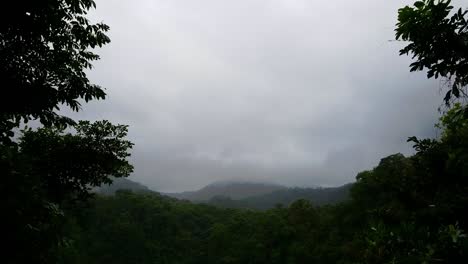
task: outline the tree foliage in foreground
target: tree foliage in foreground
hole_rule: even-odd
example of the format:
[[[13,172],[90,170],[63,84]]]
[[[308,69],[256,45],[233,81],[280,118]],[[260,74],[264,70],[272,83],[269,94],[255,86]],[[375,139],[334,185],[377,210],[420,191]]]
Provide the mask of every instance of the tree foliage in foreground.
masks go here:
[[[450,104],[452,99],[462,97],[468,97],[464,89],[468,84],[468,11],[461,8],[452,13],[453,7],[450,0],[422,0],[414,3],[414,6],[406,6],[398,10],[398,21],[396,30],[396,36],[397,40],[409,41],[409,44],[400,50],[400,55],[405,54],[411,54],[415,60],[410,66],[411,71],[420,71],[427,68],[427,78],[445,78],[449,87],[444,99],[446,104]]]
[[[93,123],[82,121],[74,126],[75,132],[67,132],[62,128],[40,128],[36,130],[27,129],[22,133],[17,147],[7,146],[0,146],[0,171],[3,177],[0,192],[4,198],[2,204],[4,215],[3,220],[7,226],[6,235],[7,242],[4,257],[7,263],[52,263],[56,256],[56,249],[60,244],[64,243],[62,229],[64,218],[64,209],[75,206],[81,203],[89,198],[91,188],[111,181],[109,176],[124,177],[129,175],[133,169],[126,159],[129,155],[128,151],[133,144],[124,139],[127,133],[127,126],[113,125],[106,121],[100,121]]]
[[[89,188],[110,181],[111,177],[126,177],[132,171],[132,167],[126,160],[131,143],[124,139],[127,133],[127,126],[113,125],[106,121],[92,123],[75,121],[60,114],[59,110],[65,106],[74,111],[80,110],[81,103],[96,99],[104,99],[105,93],[103,89],[89,81],[85,72],[92,68],[92,62],[100,58],[91,50],[106,44],[111,40],[104,34],[110,28],[102,23],[91,23],[86,17],[88,10],[95,7],[94,0],[39,0],[35,1],[9,1],[0,12],[0,77],[2,81],[2,95],[0,99],[0,172],[2,179],[0,184],[2,219],[6,242],[2,249],[2,263],[54,263],[57,256],[57,248],[66,241],[62,232],[65,209],[83,201],[89,196]],[[21,123],[37,119],[43,128],[19,132]],[[68,131],[63,129],[71,125]]]
[[[3,96],[0,97],[0,140],[7,142],[13,136],[12,129],[16,127],[22,122],[38,118],[43,125],[67,125],[75,123],[72,119],[60,115],[56,112],[64,105],[75,111],[80,109],[80,99],[87,102],[94,99],[104,99],[105,93],[103,89],[89,81],[85,71],[92,68],[92,62],[99,59],[98,55],[92,52],[93,48],[103,46],[111,41],[104,33],[110,29],[107,25],[102,23],[93,24],[86,17],[88,10],[95,7],[94,0],[39,0],[37,1],[10,1],[7,7],[2,9],[0,17],[0,77],[2,81]]]

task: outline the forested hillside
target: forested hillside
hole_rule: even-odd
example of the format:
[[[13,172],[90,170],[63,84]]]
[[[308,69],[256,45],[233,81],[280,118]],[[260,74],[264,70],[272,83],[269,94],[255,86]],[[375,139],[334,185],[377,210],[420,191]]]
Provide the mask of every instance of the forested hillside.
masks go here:
[[[246,182],[224,182],[220,183],[213,183],[197,191],[177,193],[161,193],[162,195],[192,202],[206,204],[224,208],[236,208],[266,210],[279,206],[288,206],[293,202],[297,200],[302,199],[309,201],[313,205],[318,206],[323,205],[336,204],[345,201],[349,198],[349,191],[352,185],[351,183],[343,186],[325,188],[321,187],[311,188],[289,188],[282,186],[273,184]],[[103,185],[93,190],[99,194],[112,195],[119,190],[126,190],[138,193],[147,193],[151,192],[156,193],[140,183],[126,179],[114,179],[111,185]]]
[[[179,199],[183,199],[192,201],[197,202],[207,201],[216,196],[221,196],[228,197],[232,199],[243,199],[248,197],[261,195],[270,193],[277,190],[285,189],[286,187],[275,184],[266,183],[244,182],[228,182],[216,182],[206,186],[197,191],[193,191],[177,193],[167,193],[168,196],[174,197]]]
[[[204,203],[221,207],[234,208],[245,208],[265,210],[279,206],[288,206],[295,201],[301,199],[307,200],[313,205],[317,206],[335,204],[346,201],[349,197],[349,191],[352,185],[351,183],[340,187],[318,188],[285,188],[261,195],[257,195],[239,199],[233,199],[224,195],[218,195],[213,197]]]

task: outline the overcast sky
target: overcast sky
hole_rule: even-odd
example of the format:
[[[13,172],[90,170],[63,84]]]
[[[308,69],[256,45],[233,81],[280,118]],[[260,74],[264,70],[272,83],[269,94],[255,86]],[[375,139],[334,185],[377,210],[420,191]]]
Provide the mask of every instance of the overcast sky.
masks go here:
[[[92,81],[107,88],[108,98],[104,101],[84,105],[83,111],[73,116],[85,119],[106,119],[130,125],[129,137],[135,144],[131,158],[136,170],[130,179],[144,183],[155,190],[166,191],[193,190],[218,180],[244,180],[267,181],[293,186],[334,186],[353,181],[357,172],[374,167],[383,156],[399,152],[411,154],[411,147],[406,141],[408,136],[433,137],[438,134],[433,125],[438,117],[437,108],[442,102],[439,83],[426,80],[424,73],[409,73],[410,58],[398,56],[398,50],[404,44],[392,41],[398,8],[413,1],[366,0],[358,1],[341,0],[331,1],[305,0],[238,0],[234,1],[206,0],[154,0],[122,1],[98,0],[93,19],[107,23],[110,27],[111,44],[98,51],[102,58],[89,75]]]

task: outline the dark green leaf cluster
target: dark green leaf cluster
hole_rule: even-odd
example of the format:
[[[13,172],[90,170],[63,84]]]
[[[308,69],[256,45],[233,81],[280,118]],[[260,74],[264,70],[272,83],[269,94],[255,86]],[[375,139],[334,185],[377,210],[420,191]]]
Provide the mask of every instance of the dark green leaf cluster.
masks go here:
[[[111,182],[111,177],[127,177],[134,168],[126,161],[132,144],[123,138],[127,135],[127,126],[113,125],[107,121],[91,123],[83,121],[78,123],[57,113],[63,105],[77,112],[83,101],[106,98],[104,90],[87,79],[86,71],[92,68],[92,62],[100,58],[92,50],[111,42],[105,34],[110,28],[102,23],[91,23],[86,17],[88,10],[96,7],[93,0],[39,0],[35,1],[11,1],[1,9],[0,22],[0,77],[2,81],[2,95],[0,99],[0,171],[2,178],[0,188],[4,226],[6,230],[5,237],[7,242],[2,259],[6,263],[51,263],[55,258],[58,245],[65,242],[61,234],[65,208],[85,200],[90,196],[89,191],[92,187]],[[26,123],[30,120],[39,120],[44,127],[36,130],[26,129],[18,133],[21,122]],[[71,124],[70,130],[64,129]]]
[[[461,8],[451,14],[453,7],[450,0],[424,0],[415,2],[413,6],[406,6],[398,10],[398,21],[396,30],[396,39],[410,42],[407,46],[400,50],[400,55],[405,54],[412,54],[415,60],[410,66],[411,71],[420,71],[427,68],[427,78],[436,78],[443,77],[448,80],[449,88],[444,99],[446,104],[450,104],[451,99],[468,96],[463,90],[468,84],[468,11]]]
[[[22,121],[26,122],[32,119],[39,119],[43,125],[64,125],[73,124],[73,119],[58,115],[56,111],[63,105],[67,106],[77,112],[80,108],[80,99],[87,102],[93,99],[104,99],[106,94],[102,88],[89,82],[85,71],[92,68],[91,62],[100,59],[98,55],[92,52],[93,48],[102,46],[111,41],[104,33],[110,28],[102,23],[93,24],[86,17],[88,9],[96,7],[93,0],[41,0],[39,1],[9,1],[8,8],[4,8],[0,17],[0,77],[2,81],[2,94],[0,104],[0,139],[5,142],[12,136],[11,129],[17,126]]]
[[[132,172],[133,168],[126,159],[129,155],[128,150],[132,147],[132,143],[124,139],[127,134],[127,125],[113,125],[107,121],[99,121],[92,123],[85,121],[80,121],[74,127],[75,133],[65,133],[64,128],[40,128],[36,130],[28,129],[23,131],[19,144],[21,154],[28,158],[28,164],[34,168],[33,172],[41,178],[41,182],[53,197],[48,197],[55,202],[62,201],[72,193],[86,195],[91,187],[111,182],[110,177],[126,177]]]
[[[126,177],[133,171],[133,166],[128,163],[127,159],[132,143],[124,139],[127,133],[127,126],[111,124],[107,121],[100,121],[93,123],[82,121],[75,125],[73,132],[67,132],[62,128],[40,128],[35,130],[29,129],[24,130],[16,146],[10,146],[0,145],[0,172],[2,176],[2,182],[0,192],[3,198],[2,207],[4,214],[3,221],[8,228],[5,233],[5,237],[9,242],[3,258],[8,263],[51,263],[57,256],[56,248],[63,243],[62,230],[64,219],[64,209],[76,206],[91,197],[90,191],[92,187],[111,182],[111,177]]]

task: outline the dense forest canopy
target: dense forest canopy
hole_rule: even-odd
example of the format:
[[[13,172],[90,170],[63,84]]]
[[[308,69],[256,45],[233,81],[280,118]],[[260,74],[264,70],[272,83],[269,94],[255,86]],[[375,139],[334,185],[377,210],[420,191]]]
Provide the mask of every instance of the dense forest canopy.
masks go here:
[[[114,125],[107,121],[76,121],[61,114],[60,108],[67,107],[74,111],[81,110],[81,102],[105,98],[105,91],[99,86],[91,83],[85,72],[92,68],[92,62],[100,58],[92,49],[109,43],[110,39],[104,34],[110,28],[102,23],[93,24],[86,17],[89,9],[96,6],[93,0],[53,0],[49,1],[20,1],[9,3],[0,16],[0,75],[4,94],[1,98],[0,129],[0,171],[2,178],[0,189],[2,196],[3,221],[7,231],[4,259],[5,263],[51,263],[56,259],[58,247],[66,241],[62,234],[65,215],[63,210],[87,199],[92,187],[111,182],[110,177],[126,177],[134,170],[127,160],[132,143],[126,140],[127,125]],[[21,125],[31,120],[38,120],[42,127],[34,129]]]
[[[76,111],[80,110],[82,100],[105,99],[103,88],[90,83],[85,73],[99,57],[92,50],[111,41],[104,33],[110,28],[103,23],[93,24],[86,17],[87,12],[96,5],[93,0],[53,0],[14,4],[7,10],[14,16],[0,16],[0,75],[4,81],[4,89],[9,96],[2,97],[0,124],[0,162],[3,223],[6,230],[2,258],[5,263],[368,263],[468,263],[468,218],[466,212],[468,201],[468,120],[465,90],[468,84],[467,51],[468,36],[467,11],[461,8],[455,11],[448,0],[423,0],[400,9],[396,29],[396,38],[407,42],[400,54],[413,54],[410,71],[427,70],[428,78],[447,78],[448,90],[444,98],[447,107],[437,125],[441,135],[433,139],[408,138],[416,153],[407,157],[399,153],[382,158],[377,166],[359,173],[354,184],[347,186],[350,197],[336,204],[318,205],[302,198],[267,210],[222,208],[179,200],[148,191],[113,190],[111,195],[93,195],[93,190],[118,178],[127,177],[134,170],[128,159],[132,143],[126,139],[128,127],[104,121],[76,121],[61,115],[60,108],[65,105]],[[23,127],[20,123],[38,119],[41,125],[37,128]]]

